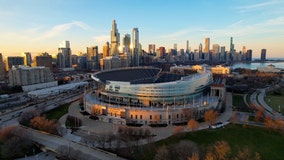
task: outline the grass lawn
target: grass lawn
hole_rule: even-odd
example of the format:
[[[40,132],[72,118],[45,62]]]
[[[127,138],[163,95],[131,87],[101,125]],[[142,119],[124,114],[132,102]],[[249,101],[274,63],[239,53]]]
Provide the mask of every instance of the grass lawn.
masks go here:
[[[267,95],[264,99],[267,104],[268,105],[272,108],[277,112],[279,112],[279,104],[280,106],[280,110],[282,115],[284,115],[284,95],[280,96],[282,95],[277,96],[279,95]]]
[[[243,95],[239,95],[233,94],[233,106],[238,107],[242,107],[246,106],[243,99]]]
[[[50,120],[55,119],[59,120],[60,118],[61,117],[67,113],[68,113],[68,108],[69,110],[70,103],[66,104],[65,104],[58,107],[52,110],[45,113],[46,117],[46,118]]]
[[[245,104],[244,100],[243,95],[237,94],[233,94],[233,110],[236,111],[249,112],[253,112],[253,111],[250,107]],[[247,98],[249,97],[251,96],[247,96]],[[248,103],[250,102],[249,100]]]
[[[274,160],[283,159],[284,155],[283,149],[284,147],[284,135],[280,133],[272,131],[268,131],[266,128],[258,127],[246,126],[245,128],[240,125],[229,125],[224,128],[215,130],[204,130],[195,132],[191,132],[181,135],[171,137],[161,141],[155,143],[155,148],[158,148],[159,146],[172,144],[177,143],[181,140],[190,140],[197,143],[204,154],[204,152],[208,146],[212,145],[214,142],[223,140],[229,143],[233,157],[237,154],[239,149],[247,146],[253,155],[257,151],[260,155],[262,160],[269,160],[273,159]],[[139,159],[153,159],[155,153],[156,152],[152,151],[152,155],[148,153],[141,153],[141,150],[147,150],[144,145],[144,149],[140,147],[138,149],[141,155]],[[147,157],[144,155],[147,154]]]

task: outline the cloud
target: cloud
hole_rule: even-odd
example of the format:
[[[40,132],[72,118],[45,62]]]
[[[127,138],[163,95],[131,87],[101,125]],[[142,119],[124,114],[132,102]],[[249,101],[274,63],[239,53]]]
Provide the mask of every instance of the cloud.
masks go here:
[[[41,36],[37,39],[42,39],[55,37],[56,36],[62,33],[63,32],[64,32],[75,26],[80,28],[84,30],[88,30],[92,28],[91,27],[84,23],[79,21],[74,21],[70,23],[60,24],[55,26],[51,29],[47,31]]]
[[[280,1],[281,0],[272,0],[270,1],[264,2],[250,5],[240,6],[236,8],[239,12],[247,12],[258,9],[262,9],[266,7],[272,6],[273,5],[277,5],[284,2]]]
[[[98,36],[94,36],[93,38],[95,42],[99,43],[103,43],[110,40],[110,35],[102,35]]]

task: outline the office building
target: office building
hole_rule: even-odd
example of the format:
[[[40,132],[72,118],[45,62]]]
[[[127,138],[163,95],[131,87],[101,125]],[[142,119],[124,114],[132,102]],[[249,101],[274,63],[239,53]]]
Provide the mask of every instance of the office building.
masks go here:
[[[24,58],[19,56],[14,56],[16,57],[7,57],[6,62],[6,71],[9,71],[12,67],[13,66],[24,65]]]
[[[106,58],[106,57],[110,56],[110,51],[109,42],[106,42],[103,47],[103,54],[102,58]]]
[[[23,53],[24,61],[24,65],[31,67],[32,61],[32,57],[30,52],[25,52]]]
[[[111,49],[110,52],[111,56],[116,55],[120,54],[119,53],[119,50],[118,50],[120,43],[120,35],[118,31],[116,22],[114,19],[112,22],[111,38],[111,47],[110,45]]]
[[[5,77],[5,70],[3,58],[2,53],[0,53],[0,81],[3,81]]]
[[[243,46],[242,49],[242,53],[245,54],[247,52],[246,47],[247,46]]]
[[[246,51],[246,61],[252,61],[252,50],[250,49]]]
[[[99,63],[98,50],[98,46],[90,46],[92,47],[87,47],[87,69],[89,70],[93,70],[91,71],[98,69],[99,69]]]
[[[233,37],[231,37],[230,40],[230,53],[232,54],[236,53],[235,52],[233,41]]]
[[[261,61],[265,61],[266,59],[266,49],[262,49],[261,51],[261,55],[260,59]]]
[[[130,53],[130,51],[131,39],[130,34],[125,34],[122,40],[123,49],[123,53]]]
[[[149,49],[148,50],[149,54],[154,54],[156,49],[155,48],[155,44],[149,44]]]
[[[133,28],[132,33],[132,45],[131,60],[131,66],[139,66],[139,33],[138,28]]]
[[[187,39],[186,44],[186,53],[190,53],[189,45],[189,41]]]
[[[59,68],[70,68],[72,67],[71,58],[71,53],[70,42],[68,41],[63,41],[60,45],[58,49],[57,64]]]
[[[35,57],[35,65],[38,66],[42,66],[52,69],[52,56],[45,52],[46,53],[42,53],[41,55]]]
[[[205,44],[204,53],[209,53],[210,49],[210,38],[205,38]]]

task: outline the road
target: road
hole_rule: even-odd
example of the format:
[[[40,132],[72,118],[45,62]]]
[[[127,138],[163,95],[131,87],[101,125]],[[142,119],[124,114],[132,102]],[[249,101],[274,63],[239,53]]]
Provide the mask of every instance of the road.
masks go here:
[[[38,131],[23,127],[27,132],[31,134],[32,140],[54,151],[55,151],[61,146],[66,146],[72,148],[72,149],[80,151],[85,154],[90,156],[90,159],[99,160],[123,160],[123,158],[119,157],[114,154],[100,150],[101,149],[91,148],[86,146],[79,143],[68,140],[61,137],[56,136],[46,133]]]
[[[278,118],[282,118],[282,120],[284,120],[284,116],[283,116],[280,114],[276,112],[269,106],[268,106],[264,100],[264,97],[266,88],[262,88],[264,89],[259,89],[254,92],[253,93],[250,97],[251,104],[252,102],[255,106],[259,107],[263,107],[265,110],[264,109],[264,114],[269,116],[275,119]]]
[[[0,126],[3,127],[10,126],[14,126],[18,124],[18,118],[21,114],[22,113],[34,110],[41,110],[48,111],[53,109],[63,104],[69,103],[79,99],[83,97],[83,94],[79,94],[79,95],[74,93],[74,94],[67,95],[56,98],[52,100],[47,101],[34,105],[27,107],[18,108],[18,109],[8,112],[5,113],[0,116],[1,117]]]

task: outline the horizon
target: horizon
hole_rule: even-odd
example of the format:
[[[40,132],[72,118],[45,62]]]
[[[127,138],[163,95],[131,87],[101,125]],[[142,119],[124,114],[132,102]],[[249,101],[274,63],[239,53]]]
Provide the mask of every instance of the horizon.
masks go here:
[[[56,55],[60,43],[65,40],[69,41],[73,55],[79,52],[86,53],[86,47],[93,46],[98,46],[100,54],[102,51],[102,47],[105,42],[110,41],[110,34],[112,19],[116,20],[118,31],[121,35],[120,39],[126,34],[131,34],[133,28],[138,28],[139,32],[139,40],[144,50],[148,51],[148,44],[155,44],[156,48],[163,46],[167,49],[173,48],[174,44],[177,44],[178,50],[182,49],[186,49],[186,42],[188,39],[191,50],[198,49],[199,43],[202,43],[204,49],[204,41],[206,37],[210,37],[210,50],[213,44],[218,44],[226,47],[226,51],[229,51],[230,37],[233,37],[233,42],[235,45],[236,52],[241,51],[243,46],[253,51],[253,58],[260,58],[261,49],[267,49],[267,58],[284,58],[281,46],[284,39],[283,35],[284,33],[284,2],[280,0],[273,0],[231,1],[221,0],[216,2],[203,0],[199,1],[169,1],[165,2],[161,0],[149,1],[143,1],[139,0],[133,1],[128,0],[122,1],[109,0],[105,1],[57,1],[53,0],[49,1],[40,1],[32,0],[24,1],[16,0],[12,2],[3,0],[0,0],[0,19],[3,23],[0,27],[0,52],[4,56],[19,56],[24,52],[31,52],[33,57],[39,53],[46,52],[52,55]]]

